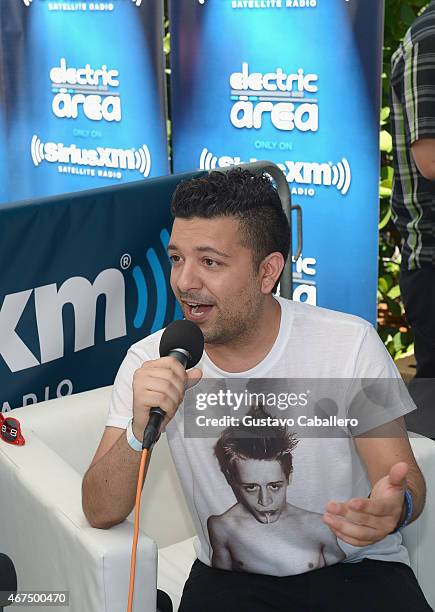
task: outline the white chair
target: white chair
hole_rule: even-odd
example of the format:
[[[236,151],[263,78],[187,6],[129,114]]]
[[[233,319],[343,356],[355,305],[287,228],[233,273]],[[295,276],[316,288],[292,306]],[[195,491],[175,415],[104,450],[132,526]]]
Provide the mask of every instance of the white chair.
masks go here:
[[[20,420],[26,441],[26,446],[17,447],[0,442],[0,523],[1,527],[0,550],[12,558],[16,567],[20,590],[55,590],[70,591],[70,612],[119,612],[126,609],[133,524],[133,514],[125,522],[108,530],[93,529],[88,523],[81,508],[81,484],[83,475],[90,463],[105,425],[111,386],[14,410],[11,415]],[[170,595],[177,611],[183,586],[196,556],[193,549],[194,529],[169,452],[165,434],[154,448],[142,496],[141,513],[141,534],[139,539],[135,589],[135,611],[140,612],[156,612],[156,584]],[[433,578],[435,535],[435,442],[413,434],[411,441],[417,460],[425,476],[428,489],[426,508],[422,516],[403,532],[415,573],[429,603],[435,607],[435,582]],[[16,612],[27,612],[28,608],[14,606]]]

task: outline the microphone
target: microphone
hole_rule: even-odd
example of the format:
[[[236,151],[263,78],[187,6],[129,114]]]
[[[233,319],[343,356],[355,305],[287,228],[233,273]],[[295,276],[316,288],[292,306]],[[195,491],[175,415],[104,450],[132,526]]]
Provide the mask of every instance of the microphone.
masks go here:
[[[202,356],[204,348],[204,338],[201,329],[194,323],[188,320],[179,320],[171,323],[167,326],[161,337],[159,349],[160,357],[171,356],[178,360],[186,370],[195,366],[200,360]],[[149,420],[144,432],[142,448],[150,449],[156,441],[159,431],[161,423],[167,412],[158,407],[154,407],[150,409]]]
[[[10,606],[13,602],[9,599],[12,594],[15,595],[17,591],[17,577],[14,565],[10,557],[5,554],[0,553],[0,612],[3,610],[3,606]]]

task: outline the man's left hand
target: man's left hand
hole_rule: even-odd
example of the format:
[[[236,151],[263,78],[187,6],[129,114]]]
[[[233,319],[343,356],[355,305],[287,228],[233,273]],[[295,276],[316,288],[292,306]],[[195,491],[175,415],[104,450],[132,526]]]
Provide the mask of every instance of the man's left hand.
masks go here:
[[[325,513],[322,518],[323,522],[328,526],[338,538],[354,546],[367,546],[381,540],[396,529],[402,514],[404,501],[404,492],[406,488],[406,478],[409,467],[406,462],[399,462],[392,466],[388,475],[382,478],[374,485],[369,498],[354,498],[346,502],[338,502],[332,501],[328,502]]]

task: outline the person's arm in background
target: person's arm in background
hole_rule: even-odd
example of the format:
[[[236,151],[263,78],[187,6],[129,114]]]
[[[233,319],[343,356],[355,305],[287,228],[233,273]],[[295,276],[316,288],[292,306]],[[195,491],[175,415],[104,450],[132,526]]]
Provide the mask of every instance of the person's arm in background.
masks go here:
[[[427,179],[431,181],[435,181],[435,138],[431,139],[424,139],[418,140],[412,144],[411,151],[416,165],[420,173]],[[434,84],[435,82],[435,69],[434,71]]]
[[[106,529],[125,520],[134,507],[140,461],[142,453],[131,448],[127,441],[126,430],[121,428],[108,426],[105,430],[93,460],[84,477],[82,485],[82,502],[84,514],[93,527]],[[133,417],[132,429],[137,440],[142,441],[145,427],[148,422],[150,407],[160,406],[167,413],[161,427],[161,431],[173,417],[184,397],[185,390],[200,378],[202,371],[196,368],[186,372],[180,363],[171,356],[144,362],[131,376],[125,363],[121,366],[123,370],[115,383],[114,394],[118,383],[130,386],[129,393],[124,394],[124,398],[132,397],[131,413]]]
[[[409,136],[408,146],[409,146],[415,163],[422,176],[431,181],[435,180],[435,44],[434,25],[424,38],[409,46],[405,56],[405,70],[403,100],[403,105]]]

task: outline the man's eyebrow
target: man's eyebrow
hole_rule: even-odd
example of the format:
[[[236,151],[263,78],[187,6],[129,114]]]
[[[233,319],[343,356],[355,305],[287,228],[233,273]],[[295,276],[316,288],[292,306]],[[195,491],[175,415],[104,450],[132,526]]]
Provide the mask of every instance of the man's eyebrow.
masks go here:
[[[196,248],[194,250],[198,252],[211,252],[216,254],[219,256],[226,258],[230,258],[230,255],[221,251],[220,251],[213,247],[212,246],[205,245],[203,246],[194,247]],[[167,248],[168,252],[171,251],[175,251],[179,250],[177,246],[173,243],[169,243]]]
[[[213,247],[205,245],[206,246],[200,246],[195,248],[196,251],[201,252],[212,252],[220,256],[225,258],[229,258],[231,256],[228,254],[218,250]]]

